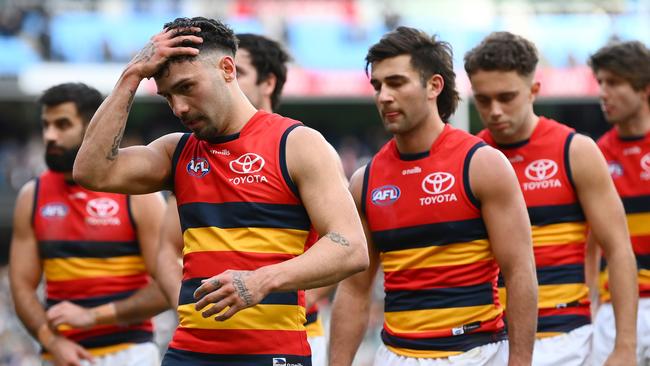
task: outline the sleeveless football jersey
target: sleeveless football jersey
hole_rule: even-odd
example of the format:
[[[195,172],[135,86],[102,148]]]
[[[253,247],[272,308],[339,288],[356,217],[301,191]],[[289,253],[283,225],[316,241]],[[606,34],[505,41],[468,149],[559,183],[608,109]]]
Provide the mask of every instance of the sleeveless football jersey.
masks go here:
[[[381,336],[386,347],[397,354],[409,357],[436,358],[455,355],[485,344],[505,339],[503,309],[499,304],[496,284],[499,271],[487,238],[487,231],[478,207],[479,203],[470,190],[468,173],[470,160],[476,150],[485,144],[479,139],[449,125],[445,125],[444,129],[428,151],[418,154],[400,154],[393,138],[378,152],[366,168],[362,194],[363,209],[374,244],[380,254],[380,259],[384,272],[385,300],[385,321]]]
[[[627,217],[628,228],[637,262],[638,272],[639,297],[650,297],[650,133],[636,138],[623,138],[617,135],[616,129],[612,129],[599,139],[598,144],[608,163],[609,170],[617,190],[622,199]],[[601,278],[601,296],[603,301],[610,301],[607,276],[603,259]]]
[[[183,258],[183,275],[178,308],[179,324],[165,358],[164,365],[184,365],[204,362],[213,365],[254,365],[291,364],[310,365],[310,349],[306,339],[304,291],[271,293],[255,306],[242,310],[226,321],[215,321],[213,317],[205,319],[194,308],[195,300],[192,295],[202,280],[229,270],[251,270],[288,260],[303,253],[308,245],[311,224],[306,211],[300,202],[297,188],[290,178],[285,159],[286,140],[291,130],[302,125],[296,121],[259,110],[237,134],[221,137],[212,143],[199,140],[192,134],[186,134],[181,138],[173,158],[174,184],[184,241]]]
[[[47,308],[66,300],[84,307],[93,307],[129,297],[134,292],[148,284],[149,278],[141,253],[129,207],[129,197],[121,194],[93,192],[75,184],[66,182],[62,173],[47,171],[38,178],[36,185],[33,215],[33,225],[45,276]],[[59,329],[61,334],[88,349],[92,354],[99,356],[125,349],[135,343],[153,341],[152,323],[148,321],[128,326],[112,325],[101,325],[86,329],[73,329],[64,326]]]
[[[514,168],[523,192],[532,226],[533,245],[539,286],[538,303],[539,312],[537,336],[542,337],[558,335],[590,323],[588,289],[585,283],[584,272],[586,234],[585,219],[573,185],[569,161],[569,147],[574,134],[574,130],[553,120],[541,117],[529,139],[519,143],[508,145],[497,145],[487,129],[478,133],[487,143],[497,148],[505,154]],[[505,303],[505,289],[500,289],[501,302]]]

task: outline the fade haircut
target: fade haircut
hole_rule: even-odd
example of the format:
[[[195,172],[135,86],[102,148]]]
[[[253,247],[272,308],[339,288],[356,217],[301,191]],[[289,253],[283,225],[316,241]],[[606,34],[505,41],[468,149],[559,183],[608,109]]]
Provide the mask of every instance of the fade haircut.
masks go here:
[[[167,71],[170,63],[186,61],[190,61],[207,54],[205,52],[220,51],[234,58],[237,48],[237,40],[231,28],[225,24],[217,20],[200,17],[192,18],[178,18],[171,22],[165,23],[164,30],[178,32],[173,36],[194,35],[202,38],[202,43],[194,43],[190,41],[184,41],[178,46],[187,47],[191,47],[199,50],[199,56],[187,55],[182,55],[170,57],[165,64],[154,77],[157,78]],[[198,33],[193,32],[189,29],[180,31],[175,29],[191,28],[189,27],[197,27],[201,29]]]
[[[291,59],[289,55],[278,42],[259,35],[246,33],[236,35],[239,42],[239,49],[245,49],[250,53],[252,63],[256,70],[257,74],[256,84],[259,84],[268,79],[270,75],[274,75],[276,79],[276,83],[273,91],[271,95],[271,101],[272,109],[276,110],[280,102],[281,93],[287,77],[287,68],[286,64]]]
[[[78,113],[82,118],[83,124],[88,124],[96,111],[103,102],[103,98],[100,92],[94,88],[82,83],[66,83],[53,86],[44,91],[37,102],[42,106],[53,107],[68,102],[73,102],[76,107]]]
[[[467,73],[470,76],[481,70],[486,71],[504,71],[502,72],[516,71],[518,75],[525,77],[529,77],[533,75],[539,60],[538,56],[538,52],[534,44],[528,40],[518,35],[513,34],[509,32],[493,32],[486,37],[482,42],[467,53],[464,58],[464,66]]]
[[[638,41],[628,41],[611,43],[603,47],[590,57],[588,63],[594,73],[601,69],[609,71],[619,76],[631,84],[632,88],[637,91],[641,90],[650,85],[650,50],[642,43]]]
[[[401,55],[411,55],[411,66],[419,72],[422,85],[425,86],[427,81],[435,74],[440,75],[444,81],[443,91],[437,98],[437,105],[441,119],[446,122],[455,111],[460,98],[456,88],[452,49],[449,43],[437,40],[435,36],[430,36],[419,29],[401,26],[394,30],[384,35],[379,42],[371,46],[365,58],[366,62],[365,71],[369,76],[369,68],[373,63]]]

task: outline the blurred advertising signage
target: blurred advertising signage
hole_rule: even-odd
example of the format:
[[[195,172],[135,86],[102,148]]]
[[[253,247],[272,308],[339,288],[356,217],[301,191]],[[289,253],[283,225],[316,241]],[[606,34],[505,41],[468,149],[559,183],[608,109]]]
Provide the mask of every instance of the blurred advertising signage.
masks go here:
[[[36,96],[49,87],[60,83],[77,81],[86,83],[93,86],[105,94],[110,93],[122,72],[124,65],[120,64],[96,64],[74,65],[59,63],[43,63],[27,69],[19,75],[18,82],[20,90],[23,94]],[[284,91],[284,96],[299,97],[371,97],[374,92],[363,70],[310,70],[293,67],[288,71],[288,78]],[[565,97],[575,97],[596,96],[598,92],[598,86],[588,66],[577,66],[570,68],[542,68],[537,71],[536,78],[541,84],[540,96]],[[471,87],[468,79],[463,70],[456,70],[458,77],[457,83],[461,95],[468,96],[471,92]],[[141,96],[146,95],[156,96],[156,84],[152,79],[142,81],[137,94]]]

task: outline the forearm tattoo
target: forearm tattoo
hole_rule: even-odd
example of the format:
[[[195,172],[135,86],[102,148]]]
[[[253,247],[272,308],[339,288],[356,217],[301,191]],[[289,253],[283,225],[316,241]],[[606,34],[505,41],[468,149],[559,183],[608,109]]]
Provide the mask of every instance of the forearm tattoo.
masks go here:
[[[125,125],[123,125],[118,132],[114,137],[113,146],[112,144],[111,149],[109,153],[106,157],[107,159],[112,161],[116,159],[118,154],[119,148],[121,141],[123,133],[124,133]]]
[[[333,242],[345,247],[349,247],[350,246],[350,242],[341,234],[336,232],[329,232],[324,236],[328,238]]]
[[[151,42],[149,42],[133,59],[133,63],[137,63],[142,61],[147,62],[152,58],[155,52],[155,45]]]
[[[233,284],[237,292],[239,297],[245,302],[246,306],[251,306],[253,303],[252,295],[251,294],[245,285],[243,277],[245,275],[241,272],[236,272],[233,276]]]

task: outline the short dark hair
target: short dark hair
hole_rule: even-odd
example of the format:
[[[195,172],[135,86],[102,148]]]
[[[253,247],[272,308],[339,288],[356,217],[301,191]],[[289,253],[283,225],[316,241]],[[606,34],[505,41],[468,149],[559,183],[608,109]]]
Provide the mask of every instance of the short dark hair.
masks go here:
[[[538,52],[534,44],[528,40],[518,35],[507,32],[493,32],[483,39],[481,43],[466,53],[464,57],[464,66],[467,73],[470,76],[480,70],[489,71],[515,71],[521,76],[527,77],[533,74],[539,61]]]
[[[63,103],[70,102],[74,103],[79,114],[85,124],[89,123],[96,111],[103,102],[103,97],[98,90],[83,83],[65,83],[53,86],[44,91],[38,100],[38,103],[43,106],[52,107]]]
[[[176,18],[174,21],[166,23],[163,28],[169,31],[180,28],[197,27],[201,29],[197,34],[188,30],[180,31],[174,36],[191,35],[195,35],[202,38],[202,43],[195,43],[188,41],[183,42],[181,46],[196,48],[201,52],[210,51],[220,51],[234,57],[237,49],[237,40],[232,29],[225,24],[217,20],[200,17],[195,17],[191,18]],[[186,55],[170,57],[164,66],[158,72],[154,77],[158,77],[167,70],[169,63],[186,61],[195,59],[198,56]]]
[[[629,41],[625,42],[617,42],[611,43],[601,48],[594,54],[590,56],[588,63],[594,73],[601,69],[608,70],[621,77],[631,84],[634,90],[641,90],[650,84],[650,51],[642,42],[636,41]]]
[[[239,41],[239,48],[247,50],[251,55],[252,63],[256,70],[257,74],[257,78],[256,83],[258,84],[268,79],[271,74],[276,77],[276,84],[271,96],[272,109],[274,110],[278,107],[283,87],[286,81],[287,73],[287,68],[286,63],[290,61],[290,56],[279,43],[275,41],[260,35],[246,33],[235,35]]]
[[[456,89],[455,74],[453,68],[453,52],[449,43],[437,40],[435,36],[430,36],[419,29],[401,26],[394,30],[384,35],[379,42],[370,47],[366,56],[366,74],[368,75],[369,66],[375,62],[402,55],[411,55],[411,64],[420,74],[422,84],[425,85],[427,80],[436,74],[441,75],[444,81],[443,90],[436,100],[441,119],[446,122],[455,111],[460,98]]]

